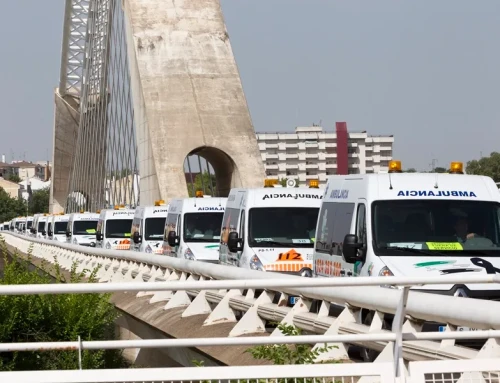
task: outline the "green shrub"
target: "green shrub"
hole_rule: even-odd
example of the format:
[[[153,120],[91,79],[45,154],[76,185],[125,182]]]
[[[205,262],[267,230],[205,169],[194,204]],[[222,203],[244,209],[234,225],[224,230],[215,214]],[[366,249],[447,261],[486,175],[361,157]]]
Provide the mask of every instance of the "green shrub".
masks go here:
[[[109,294],[62,294],[48,295],[0,296],[0,343],[77,341],[79,335],[82,341],[99,340],[111,340],[115,338],[114,329],[114,322],[118,314],[109,300]],[[17,253],[9,257],[4,240],[0,236],[0,249],[4,264],[3,274],[0,278],[0,284],[9,285],[62,283],[67,282],[58,263],[54,265],[43,264],[39,270],[31,265],[31,248],[29,249],[27,259],[21,259]],[[78,351],[47,351],[0,353],[0,370],[32,370],[77,369],[79,365]],[[120,350],[84,350],[82,354],[82,368],[86,369],[126,367]],[[88,277],[88,283],[94,283],[97,270],[77,272],[75,263],[70,273],[69,283],[85,283],[84,276]]]
[[[326,343],[324,346],[313,349],[311,345],[307,344],[295,344],[291,345],[281,344],[273,344],[271,345],[259,345],[247,350],[256,359],[262,359],[271,361],[276,365],[312,364],[314,364],[316,359],[322,354],[330,350],[339,347],[335,346],[328,346]],[[302,334],[302,330],[292,325],[280,324],[276,327],[282,332],[284,336],[297,336]]]
[[[311,345],[305,344],[294,344],[290,345],[280,344],[273,344],[271,345],[261,345],[255,346],[247,350],[255,359],[267,360],[276,365],[314,364],[316,358],[332,349],[339,348],[336,346],[329,346],[326,344],[322,347],[314,349]],[[280,323],[276,327],[286,336],[296,336],[302,334],[302,330],[292,325]],[[313,383],[319,379],[300,378],[292,380],[296,383]],[[192,360],[193,365],[197,367],[205,367],[203,361]],[[274,379],[273,383],[285,383],[292,379]],[[247,383],[266,383],[266,380],[248,380]],[[212,383],[212,381],[203,381],[200,383]],[[326,363],[337,363],[337,361],[330,361]],[[237,383],[237,381],[230,381],[230,383]]]

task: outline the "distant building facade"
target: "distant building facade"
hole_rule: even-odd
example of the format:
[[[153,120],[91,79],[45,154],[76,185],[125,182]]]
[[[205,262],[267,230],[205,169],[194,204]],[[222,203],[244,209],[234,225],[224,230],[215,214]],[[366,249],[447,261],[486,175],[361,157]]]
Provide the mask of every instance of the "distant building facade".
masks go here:
[[[299,185],[306,185],[310,179],[317,179],[321,184],[325,184],[328,176],[336,174],[349,174],[382,173],[388,171],[388,164],[392,157],[394,136],[369,136],[366,131],[360,132],[348,132],[346,122],[337,122],[335,132],[324,131],[321,126],[303,127],[297,127],[293,133],[256,133],[257,139],[267,178],[292,178],[299,181]]]
[[[14,161],[11,163],[0,162],[0,176],[8,180],[11,175],[16,175],[22,180],[30,179],[35,177],[43,181],[48,181],[51,177],[51,167],[49,161],[41,162],[43,161],[32,163],[34,162],[20,161]]]
[[[11,198],[17,198],[19,193],[20,187],[20,185],[16,183],[12,182],[0,177],[0,188],[1,188],[7,192]]]

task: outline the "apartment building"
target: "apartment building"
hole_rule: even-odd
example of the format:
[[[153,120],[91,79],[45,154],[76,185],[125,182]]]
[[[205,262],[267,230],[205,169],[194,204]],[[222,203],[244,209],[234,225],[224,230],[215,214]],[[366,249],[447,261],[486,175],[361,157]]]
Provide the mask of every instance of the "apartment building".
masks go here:
[[[383,173],[388,171],[388,164],[391,159],[394,140],[394,136],[369,136],[366,131],[360,132],[348,132],[346,122],[337,122],[335,131],[325,131],[321,126],[303,127],[297,127],[294,133],[257,133],[257,140],[266,172],[267,178],[292,178],[298,180],[300,185],[306,185],[309,180],[318,179],[322,185],[326,183],[327,176],[337,174]]]

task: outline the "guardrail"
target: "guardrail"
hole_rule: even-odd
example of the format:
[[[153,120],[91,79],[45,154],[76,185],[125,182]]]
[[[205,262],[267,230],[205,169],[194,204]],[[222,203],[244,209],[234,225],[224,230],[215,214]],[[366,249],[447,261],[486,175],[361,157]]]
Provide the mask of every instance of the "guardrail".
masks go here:
[[[33,242],[33,256],[52,262],[56,258],[63,268],[70,269],[74,262],[78,263],[78,271],[101,266],[97,274],[102,284],[31,286],[0,286],[0,294],[135,291],[139,297],[151,295],[150,303],[167,301],[165,309],[183,307],[182,318],[206,313],[205,326],[230,322],[235,323],[229,338],[157,340],[137,341],[133,343],[85,343],[80,347],[190,347],[194,345],[217,345],[299,343],[334,344],[338,347],[322,355],[322,359],[346,359],[348,345],[355,344],[381,352],[375,363],[391,362],[394,367],[394,376],[401,376],[404,361],[487,358],[497,354],[498,348],[494,339],[500,337],[499,302],[476,300],[422,293],[409,290],[414,285],[469,283],[498,283],[500,279],[495,275],[480,275],[457,278],[452,275],[440,277],[416,278],[380,277],[368,278],[306,278],[253,271],[218,265],[126,251],[113,251],[69,245],[3,233],[7,243],[25,253]],[[266,320],[292,324],[313,334],[325,334],[321,339],[316,335],[301,337],[279,337],[279,330],[274,330],[270,339],[265,337],[240,337],[252,333],[264,333]],[[454,345],[457,339],[489,339],[480,351]],[[420,332],[424,320],[446,324],[446,332]],[[338,317],[329,316],[329,308],[332,303],[346,305]],[[374,320],[368,325],[361,323],[360,310],[372,311]],[[393,314],[392,331],[382,329],[385,314]],[[292,308],[283,306],[289,295],[299,296],[300,300]],[[487,331],[454,331],[457,326],[467,326]],[[310,312],[313,300],[321,301],[319,312]],[[275,291],[282,293],[279,302],[273,303]],[[374,285],[401,286],[398,288],[381,288]],[[255,294],[257,289],[265,289],[259,296]],[[3,345],[2,347],[24,347],[20,345]],[[237,319],[237,311],[243,312],[241,319]],[[44,343],[44,348],[52,346]]]
[[[202,370],[198,368],[110,370],[88,371],[75,371],[25,372],[0,372],[0,381],[33,382],[98,382],[174,381],[179,382],[235,380],[243,380],[258,379],[258,381],[274,382],[288,379],[305,383],[316,379],[349,382],[377,381],[384,382],[405,381],[418,382],[433,381],[444,376],[453,376],[456,381],[458,375],[471,380],[481,380],[486,375],[494,380],[499,376],[498,368],[500,359],[476,360],[472,363],[436,362],[410,362],[408,372],[402,362],[367,363],[362,365],[344,364],[329,364],[291,366],[211,367]],[[0,344],[0,352],[51,350],[76,350],[79,354],[79,361],[83,350],[138,348],[167,348],[217,345],[221,346],[279,344],[309,344],[338,342],[387,341],[397,346],[399,335],[395,333],[374,333],[372,334],[340,335],[314,335],[287,337],[245,337],[229,338],[161,339],[113,341],[40,342]],[[132,283],[89,284],[9,285],[0,286],[0,295],[60,294],[69,293],[96,293],[126,291],[139,291],[144,287],[144,283]],[[462,338],[473,337],[477,339],[495,338],[500,337],[500,330],[480,331],[472,333],[404,333],[400,330],[401,340],[426,340]],[[192,287],[193,282],[154,282],[147,286],[156,291],[186,290]],[[197,283],[202,292],[222,286],[229,288],[241,287],[241,281],[203,281]],[[247,280],[245,285],[250,288],[259,287],[263,282],[259,280]],[[283,281],[275,279],[268,281],[270,289],[283,284]],[[285,284],[296,287],[301,281],[289,281]],[[308,281],[308,285],[316,285],[318,281]]]
[[[449,361],[415,362],[409,363],[409,375],[399,378],[395,377],[391,368],[391,363],[344,364],[290,365],[232,367],[131,369],[88,370],[66,371],[38,371],[0,372],[1,382],[32,383],[130,383],[134,382],[189,383],[219,383],[223,382],[240,383],[306,383],[327,382],[360,383],[374,382],[387,383],[429,383],[482,382],[489,383],[498,382],[500,374],[498,359],[483,359],[476,361]]]

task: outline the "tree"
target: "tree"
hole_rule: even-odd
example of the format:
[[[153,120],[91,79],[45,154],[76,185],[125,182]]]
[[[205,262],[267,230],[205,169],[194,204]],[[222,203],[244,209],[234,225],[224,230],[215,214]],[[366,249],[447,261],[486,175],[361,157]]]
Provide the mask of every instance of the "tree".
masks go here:
[[[50,188],[47,188],[34,191],[29,206],[30,214],[47,213],[49,212],[49,210]]]
[[[279,182],[282,187],[286,187],[286,183],[288,180],[288,178],[283,178],[279,179]],[[296,184],[295,187],[299,188],[299,179],[297,179],[299,178],[295,179]]]
[[[491,177],[495,182],[500,182],[500,153],[496,152],[492,152],[489,157],[484,157],[478,160],[472,160],[467,162],[466,169],[466,174],[482,175]]]
[[[433,173],[446,173],[449,171],[446,168],[442,167],[435,167],[433,171]]]
[[[204,194],[210,194],[208,195],[216,194],[216,179],[215,175],[211,174],[207,171],[202,172],[204,173],[197,174],[195,178],[193,183],[194,187],[191,186],[191,184],[188,184],[188,193],[190,197],[195,197],[195,192],[200,190],[204,192]]]
[[[408,173],[415,173],[418,171],[414,168],[410,168],[408,169],[403,171],[403,172]]]
[[[20,179],[19,175],[15,174],[10,174],[8,178],[9,181],[12,182],[17,183],[21,182],[21,177]]]
[[[0,222],[9,221],[16,217],[26,215],[26,206],[25,202],[21,199],[17,198],[13,198],[2,188],[0,188]]]

